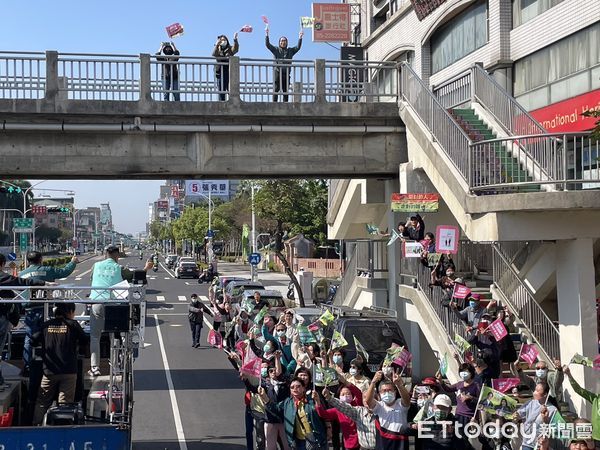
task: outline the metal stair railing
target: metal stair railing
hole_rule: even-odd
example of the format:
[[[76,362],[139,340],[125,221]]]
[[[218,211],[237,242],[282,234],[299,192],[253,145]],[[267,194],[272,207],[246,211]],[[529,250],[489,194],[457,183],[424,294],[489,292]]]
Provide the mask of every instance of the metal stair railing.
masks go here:
[[[400,66],[401,90],[401,97],[415,112],[423,122],[462,176],[465,181],[469,182],[470,174],[470,146],[472,142],[465,132],[443,105],[439,101],[411,67],[403,62]]]
[[[493,261],[494,284],[505,297],[505,302],[513,311],[516,316],[538,345],[547,358],[557,357],[560,353],[560,338],[558,328],[546,314],[534,297],[532,292],[520,278],[517,271],[503,252],[499,243],[493,243],[494,252]]]

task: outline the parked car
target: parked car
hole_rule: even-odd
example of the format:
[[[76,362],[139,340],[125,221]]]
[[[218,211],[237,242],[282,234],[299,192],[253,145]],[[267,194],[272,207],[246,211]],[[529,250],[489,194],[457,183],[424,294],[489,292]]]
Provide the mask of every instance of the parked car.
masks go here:
[[[198,278],[200,273],[197,264],[194,262],[181,262],[175,270],[175,277],[179,279],[185,277]]]
[[[299,307],[294,309],[294,311],[296,316],[296,320],[306,326],[314,322],[322,315],[324,311],[320,308],[312,307]]]
[[[241,294],[245,291],[248,290],[252,291],[252,295],[257,290],[261,291],[265,289],[264,285],[259,282],[254,282],[247,280],[249,281],[233,281],[229,283],[223,292],[223,300],[229,300],[233,303],[239,303]]]
[[[174,266],[178,257],[178,256],[174,254],[171,254],[166,256],[165,261],[167,268],[172,269]]]
[[[272,290],[267,290],[263,289],[259,291],[261,295],[261,299],[267,302],[270,307],[271,314],[277,317],[287,309],[294,305],[287,299],[285,299],[280,291]],[[248,289],[250,290],[245,290],[237,297],[238,301],[233,303],[241,304],[245,299],[253,299],[256,289]],[[256,307],[254,313],[259,312]]]
[[[212,291],[214,298],[217,299],[222,298],[224,289],[232,282],[237,281],[248,282],[252,281],[250,279],[242,277],[228,276],[219,276],[217,284],[212,284],[210,288]]]

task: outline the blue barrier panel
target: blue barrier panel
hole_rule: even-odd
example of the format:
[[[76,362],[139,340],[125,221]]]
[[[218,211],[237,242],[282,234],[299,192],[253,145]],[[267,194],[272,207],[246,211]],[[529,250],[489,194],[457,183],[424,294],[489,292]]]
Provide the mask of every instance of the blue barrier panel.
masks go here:
[[[0,428],[0,450],[130,450],[129,433],[107,425],[67,426],[45,427],[20,427]]]

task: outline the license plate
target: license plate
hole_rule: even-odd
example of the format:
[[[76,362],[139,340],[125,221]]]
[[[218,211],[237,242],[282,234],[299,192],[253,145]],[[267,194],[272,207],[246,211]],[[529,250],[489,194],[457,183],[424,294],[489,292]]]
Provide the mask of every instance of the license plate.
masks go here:
[[[187,272],[191,272],[194,270],[192,269],[186,269]]]

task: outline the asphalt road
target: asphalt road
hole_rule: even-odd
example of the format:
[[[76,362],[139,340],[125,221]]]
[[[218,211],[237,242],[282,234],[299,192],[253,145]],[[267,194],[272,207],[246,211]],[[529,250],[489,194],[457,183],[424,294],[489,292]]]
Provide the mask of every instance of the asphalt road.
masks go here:
[[[243,385],[222,350],[210,348],[206,342],[208,327],[206,322],[202,334],[202,347],[193,349],[187,314],[187,307],[191,293],[207,296],[207,284],[199,285],[195,279],[175,279],[173,272],[165,268],[161,260],[159,272],[148,272],[146,329],[145,345],[134,365],[134,402],[133,450],[213,450],[217,449],[238,450],[245,449]],[[79,264],[76,270],[64,283],[74,283],[78,285],[89,285],[91,266],[101,257],[94,257]],[[219,272],[223,274],[249,275],[248,266],[219,263]],[[281,277],[265,274],[265,285],[284,289],[287,284]],[[131,257],[120,259],[121,264],[141,267],[144,261]]]

